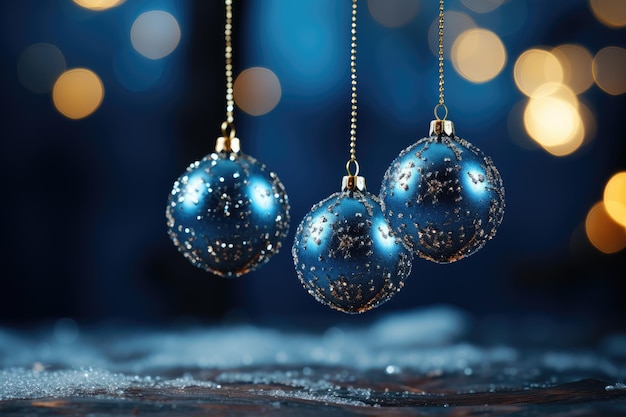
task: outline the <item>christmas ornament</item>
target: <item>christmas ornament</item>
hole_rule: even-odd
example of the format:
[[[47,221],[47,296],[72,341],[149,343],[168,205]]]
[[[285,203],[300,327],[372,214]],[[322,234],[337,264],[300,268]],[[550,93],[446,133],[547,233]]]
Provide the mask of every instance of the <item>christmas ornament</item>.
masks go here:
[[[232,0],[226,0],[226,23],[225,27],[226,49],[226,79],[227,119],[221,126],[222,136],[217,139],[214,152],[191,164],[175,182],[168,199],[166,211],[168,234],[180,252],[194,265],[216,275],[224,277],[236,277],[251,271],[269,260],[272,255],[278,252],[289,228],[289,208],[288,198],[283,185],[275,174],[267,169],[265,165],[240,151],[240,140],[235,136],[234,117],[231,34],[232,30]]]
[[[438,263],[450,263],[471,255],[484,246],[488,240],[494,237],[503,217],[505,204],[504,193],[501,176],[489,157],[485,156],[479,149],[467,141],[456,136],[452,121],[447,120],[448,110],[444,101],[443,45],[444,1],[440,0],[439,17],[439,101],[434,110],[436,120],[431,121],[429,135],[403,150],[386,171],[381,187],[380,198],[387,217],[394,231],[398,233],[417,255]],[[442,119],[439,115],[440,111],[445,112]]]
[[[305,289],[320,302],[334,309],[347,313],[360,313],[381,305],[400,290],[411,271],[412,253],[392,231],[384,215],[378,198],[366,191],[365,180],[359,173],[359,165],[356,159],[356,120],[357,116],[356,69],[356,24],[357,0],[352,1],[352,38],[351,51],[352,105],[350,135],[350,158],[346,165],[348,175],[343,177],[342,189],[316,204],[304,218],[298,227],[292,248],[292,253],[297,274]]]

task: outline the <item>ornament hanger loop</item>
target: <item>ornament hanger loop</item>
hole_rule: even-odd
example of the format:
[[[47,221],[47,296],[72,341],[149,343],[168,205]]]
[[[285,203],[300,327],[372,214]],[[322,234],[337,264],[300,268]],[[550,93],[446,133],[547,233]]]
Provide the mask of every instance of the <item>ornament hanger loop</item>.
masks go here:
[[[347,161],[346,165],[346,169],[348,176],[358,176],[360,168],[359,164],[356,159],[351,159]],[[354,172],[352,172],[352,165],[354,168]]]
[[[233,123],[228,121],[224,121],[221,125],[222,136],[225,138],[234,139],[236,136],[236,130]]]
[[[438,120],[446,120],[448,115],[448,110],[447,106],[443,103],[438,103],[434,108],[434,115],[437,121]],[[444,113],[443,117],[440,117],[439,114],[440,109],[443,109]]]

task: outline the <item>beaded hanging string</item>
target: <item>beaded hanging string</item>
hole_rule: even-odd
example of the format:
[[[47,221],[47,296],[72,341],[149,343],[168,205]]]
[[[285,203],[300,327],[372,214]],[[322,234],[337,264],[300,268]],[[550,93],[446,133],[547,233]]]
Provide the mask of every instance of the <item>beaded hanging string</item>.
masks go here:
[[[445,99],[444,92],[445,88],[444,67],[444,0],[440,0],[439,5],[438,35],[438,82],[439,100],[434,109],[434,114],[437,120],[446,120],[448,115],[448,110],[445,104]],[[439,116],[439,110],[444,109],[444,115],[441,119]]]
[[[346,169],[349,176],[358,176],[359,170],[359,165],[356,158],[357,124],[358,101],[357,96],[357,11],[357,0],[352,0],[351,35],[350,66],[351,90],[351,108],[350,131],[350,158],[346,164]],[[354,172],[352,172],[352,166],[354,166]]]
[[[236,130],[234,124],[234,107],[233,66],[232,62],[233,54],[232,40],[233,20],[233,0],[225,0],[225,20],[224,33],[225,47],[224,51],[225,65],[224,69],[226,82],[226,92],[225,96],[226,102],[226,120],[221,124],[222,138],[217,140],[216,147],[216,152],[229,151],[238,152],[240,148],[239,140],[236,136]]]

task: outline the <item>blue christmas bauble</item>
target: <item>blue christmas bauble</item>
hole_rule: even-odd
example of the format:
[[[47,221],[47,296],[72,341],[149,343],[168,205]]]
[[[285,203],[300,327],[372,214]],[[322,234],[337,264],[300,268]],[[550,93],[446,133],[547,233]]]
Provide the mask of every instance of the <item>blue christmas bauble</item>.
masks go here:
[[[383,214],[378,198],[365,191],[354,190],[335,193],[314,206],[301,222],[296,232],[292,253],[297,274],[302,284],[308,292],[320,302],[334,309],[347,313],[361,313],[381,305],[400,290],[411,271],[412,253],[391,230]]]
[[[494,236],[503,218],[505,203],[501,176],[489,157],[467,141],[454,135],[451,121],[448,126],[450,135],[432,133],[431,127],[431,136],[422,139],[402,151],[386,171],[381,187],[380,197],[387,217],[394,231],[399,234],[417,255],[438,263],[450,263],[471,255],[481,248]]]
[[[178,249],[192,264],[214,274],[225,277],[236,277],[251,271],[268,261],[270,257],[278,251],[289,228],[289,208],[288,198],[283,185],[275,174],[267,170],[266,166],[255,159],[240,152],[214,152],[191,164],[175,182],[168,199],[166,211],[168,234]]]

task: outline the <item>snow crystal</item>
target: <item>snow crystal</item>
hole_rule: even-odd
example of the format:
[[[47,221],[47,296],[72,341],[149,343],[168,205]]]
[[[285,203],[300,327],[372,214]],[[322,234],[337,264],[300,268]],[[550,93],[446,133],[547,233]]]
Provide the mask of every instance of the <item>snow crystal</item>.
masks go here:
[[[368,405],[360,401],[343,398],[332,394],[315,394],[299,391],[271,390],[262,394],[268,394],[272,396],[280,398],[297,399],[306,400],[330,404],[360,406],[366,406]]]

